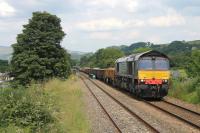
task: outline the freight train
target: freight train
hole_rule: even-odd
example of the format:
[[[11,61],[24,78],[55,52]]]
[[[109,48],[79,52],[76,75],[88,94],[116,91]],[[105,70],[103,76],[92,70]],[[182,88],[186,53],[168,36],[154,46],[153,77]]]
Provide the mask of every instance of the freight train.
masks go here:
[[[160,52],[153,50],[145,52],[131,55],[117,59],[115,63],[115,68],[108,68],[104,69],[94,68],[84,68],[80,69],[87,74],[97,78],[116,87],[122,88],[127,90],[139,97],[146,98],[157,98],[161,99],[162,98],[168,94],[169,85],[170,73],[169,69],[170,69],[169,61],[170,61],[168,57],[164,54]]]

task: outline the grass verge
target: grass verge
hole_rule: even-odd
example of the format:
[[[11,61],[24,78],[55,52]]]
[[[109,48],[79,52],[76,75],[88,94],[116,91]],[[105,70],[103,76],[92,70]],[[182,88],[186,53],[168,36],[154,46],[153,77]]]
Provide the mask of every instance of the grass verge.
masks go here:
[[[89,126],[84,113],[82,98],[82,93],[80,89],[80,84],[78,84],[76,76],[71,76],[67,81],[61,81],[57,79],[52,80],[47,83],[43,85],[33,84],[29,87],[25,88],[23,87],[19,87],[14,89],[10,87],[2,88],[0,90],[0,132],[5,133],[24,133],[37,132],[41,133],[45,132],[52,133],[63,133],[67,132],[74,133],[84,133],[89,132]]]
[[[88,120],[87,122],[83,109],[84,111],[84,105],[82,99],[82,93],[80,89],[80,87],[81,87],[79,82],[77,82],[77,77],[75,76],[71,76],[67,81],[53,80],[45,85],[45,91],[49,93],[48,94],[55,98],[55,101],[60,110],[58,111],[61,112],[56,115],[59,122],[60,128],[61,128],[63,132],[78,133],[85,133],[89,132],[89,127]]]

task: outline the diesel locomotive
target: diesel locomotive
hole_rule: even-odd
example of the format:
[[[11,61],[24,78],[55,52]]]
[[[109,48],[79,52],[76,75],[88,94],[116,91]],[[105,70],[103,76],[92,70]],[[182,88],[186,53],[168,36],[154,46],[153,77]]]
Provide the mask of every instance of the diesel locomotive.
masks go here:
[[[160,52],[153,50],[145,52],[131,55],[117,59],[115,63],[115,68],[100,69],[94,68],[96,69],[88,68],[82,69],[85,73],[95,75],[96,78],[102,80],[115,86],[120,88],[125,89],[135,94],[136,96],[146,98],[161,98],[167,95],[168,93],[169,86],[170,72],[169,58],[164,54]]]

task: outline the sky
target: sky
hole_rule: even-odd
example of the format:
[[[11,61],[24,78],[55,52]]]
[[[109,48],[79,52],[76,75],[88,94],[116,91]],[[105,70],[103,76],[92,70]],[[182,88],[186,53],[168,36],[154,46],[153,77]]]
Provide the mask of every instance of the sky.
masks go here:
[[[28,19],[32,18],[32,12],[37,11],[46,11],[61,18],[61,24],[66,35],[61,44],[65,48],[72,51],[93,52],[101,48],[116,45],[129,45],[133,43],[143,41],[158,44],[168,43],[175,40],[200,40],[200,0],[17,0],[0,0],[0,46],[9,46],[16,42],[16,38],[17,34],[21,33],[23,29],[23,25],[28,23]]]

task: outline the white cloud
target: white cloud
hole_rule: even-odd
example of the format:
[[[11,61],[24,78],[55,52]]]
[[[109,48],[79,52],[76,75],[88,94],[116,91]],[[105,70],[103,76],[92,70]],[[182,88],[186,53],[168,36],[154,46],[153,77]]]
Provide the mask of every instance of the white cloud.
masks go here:
[[[94,20],[83,22],[81,22],[77,24],[78,28],[79,28],[86,31],[98,31],[111,30],[120,29],[118,28],[123,28],[124,26],[123,22],[121,20],[114,18],[108,18],[106,19]]]
[[[162,40],[160,36],[158,35],[153,35],[146,38],[146,40],[150,42],[157,43],[158,44],[162,42],[161,40]]]
[[[87,5],[98,8],[113,8],[111,9],[116,8],[117,10],[121,10],[121,9],[125,11],[132,12],[138,11],[137,10],[139,6],[139,0],[87,0],[83,2],[87,4],[85,5]]]
[[[0,16],[10,16],[14,15],[15,11],[15,9],[5,1],[4,0],[0,0]]]
[[[99,39],[104,40],[111,39],[113,36],[112,32],[93,32],[89,34],[89,37],[92,39]]]
[[[164,27],[177,26],[185,24],[185,18],[181,15],[177,13],[177,12],[173,10],[169,10],[167,13],[167,15],[155,17],[149,19],[149,24],[153,26],[160,27]]]
[[[133,12],[137,11],[139,4],[137,0],[128,0],[126,4],[124,5],[126,5],[125,8],[126,6],[129,12]]]
[[[128,33],[127,34],[127,39],[135,39],[139,37],[140,37],[140,32],[136,31],[132,31]]]
[[[27,20],[15,19],[10,19],[12,20],[8,20],[0,21],[0,29],[1,31],[5,31],[9,32],[8,28],[14,30],[18,29],[22,29],[24,24],[27,24],[28,23]]]
[[[116,18],[109,18],[105,19],[93,20],[84,22],[80,22],[76,24],[79,29],[87,31],[100,31],[115,30],[119,30],[129,28],[135,27],[139,27],[144,26],[144,22],[140,20],[123,20]]]
[[[95,6],[105,6],[112,7],[113,8],[117,6],[118,2],[117,0],[89,0],[88,3],[88,5]],[[86,2],[87,2],[87,1],[86,0]]]

